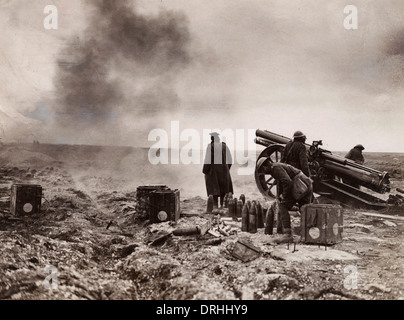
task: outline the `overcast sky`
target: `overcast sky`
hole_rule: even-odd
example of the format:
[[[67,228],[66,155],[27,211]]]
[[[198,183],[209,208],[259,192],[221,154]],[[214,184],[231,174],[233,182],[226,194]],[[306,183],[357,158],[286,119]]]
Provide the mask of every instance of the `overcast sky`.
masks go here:
[[[328,1],[306,0],[302,1],[238,0],[147,0],[132,2],[131,13],[122,17],[99,11],[92,0],[62,0],[56,1],[0,0],[0,133],[4,141],[36,137],[44,142],[135,145],[148,146],[148,133],[155,128],[170,129],[171,121],[179,120],[180,130],[193,128],[202,133],[204,129],[266,129],[290,138],[297,129],[306,134],[309,141],[322,139],[326,150],[346,151],[359,142],[365,146],[365,151],[404,152],[404,113],[402,109],[404,94],[404,1],[396,1]],[[66,69],[66,63],[81,64],[89,50],[96,61],[88,62],[92,78],[95,71],[97,79],[81,80],[87,72],[75,74],[75,69]],[[45,6],[51,4],[58,8],[58,30],[46,30],[43,25]],[[358,10],[358,30],[345,30],[345,5],[355,5]],[[134,48],[130,38],[141,32],[154,43]],[[110,23],[119,24],[123,18],[138,21],[129,32],[121,32]],[[99,86],[107,88],[89,89],[86,103],[75,93],[85,87]]]

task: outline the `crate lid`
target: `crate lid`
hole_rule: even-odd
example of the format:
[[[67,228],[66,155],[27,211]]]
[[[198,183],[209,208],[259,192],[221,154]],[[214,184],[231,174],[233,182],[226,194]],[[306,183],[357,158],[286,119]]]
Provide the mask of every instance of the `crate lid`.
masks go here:
[[[153,194],[159,194],[174,193],[179,192],[179,190],[177,189],[164,189],[162,190],[157,190],[150,192]]]
[[[41,185],[35,184],[28,184],[18,183],[14,183],[16,184],[12,184],[12,188],[13,186],[22,187],[41,187]]]
[[[137,187],[138,190],[150,190],[161,189],[168,188],[167,185],[159,184],[155,185],[146,185]]]

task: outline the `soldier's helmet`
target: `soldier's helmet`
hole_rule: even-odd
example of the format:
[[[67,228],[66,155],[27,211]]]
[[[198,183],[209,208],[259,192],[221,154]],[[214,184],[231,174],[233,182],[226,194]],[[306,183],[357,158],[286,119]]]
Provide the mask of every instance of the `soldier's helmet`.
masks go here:
[[[296,131],[293,136],[293,138],[306,138],[305,134],[304,133],[300,131]]]
[[[363,150],[365,149],[363,145],[359,144],[354,147],[354,148],[358,149]]]

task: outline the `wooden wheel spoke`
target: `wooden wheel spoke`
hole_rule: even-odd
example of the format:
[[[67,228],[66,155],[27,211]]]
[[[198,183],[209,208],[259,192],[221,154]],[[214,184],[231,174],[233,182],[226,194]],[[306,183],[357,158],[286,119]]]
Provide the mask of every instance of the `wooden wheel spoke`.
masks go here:
[[[270,174],[261,173],[256,170],[255,174],[255,178],[258,188],[263,195],[267,198],[272,198],[272,199],[277,197],[279,192],[279,185],[277,180],[273,178]],[[258,159],[265,157],[269,159],[272,163],[276,163],[280,162],[284,148],[279,145],[273,145],[266,148],[258,157]]]
[[[275,180],[273,183],[269,184],[267,184],[269,190],[270,190],[275,186],[276,188],[277,184]]]
[[[278,184],[276,183],[278,182],[274,181],[271,183],[266,184],[269,186],[274,186]]]

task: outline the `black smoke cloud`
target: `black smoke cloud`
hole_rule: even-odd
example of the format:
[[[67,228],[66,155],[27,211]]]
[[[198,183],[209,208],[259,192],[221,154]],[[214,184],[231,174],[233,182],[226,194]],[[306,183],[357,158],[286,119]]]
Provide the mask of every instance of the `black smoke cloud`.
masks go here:
[[[120,125],[121,119],[131,117],[145,120],[156,115],[178,108],[180,102],[175,90],[175,83],[179,76],[179,72],[189,65],[191,59],[189,51],[190,37],[187,18],[178,12],[164,11],[153,17],[139,14],[133,1],[121,0],[117,1],[97,0],[87,4],[89,11],[89,23],[82,35],[70,38],[60,54],[55,78],[56,98],[56,108],[55,123],[63,135],[72,135],[85,129],[87,132],[94,131],[95,136],[107,129],[111,139],[111,132],[117,132],[125,129]]]

